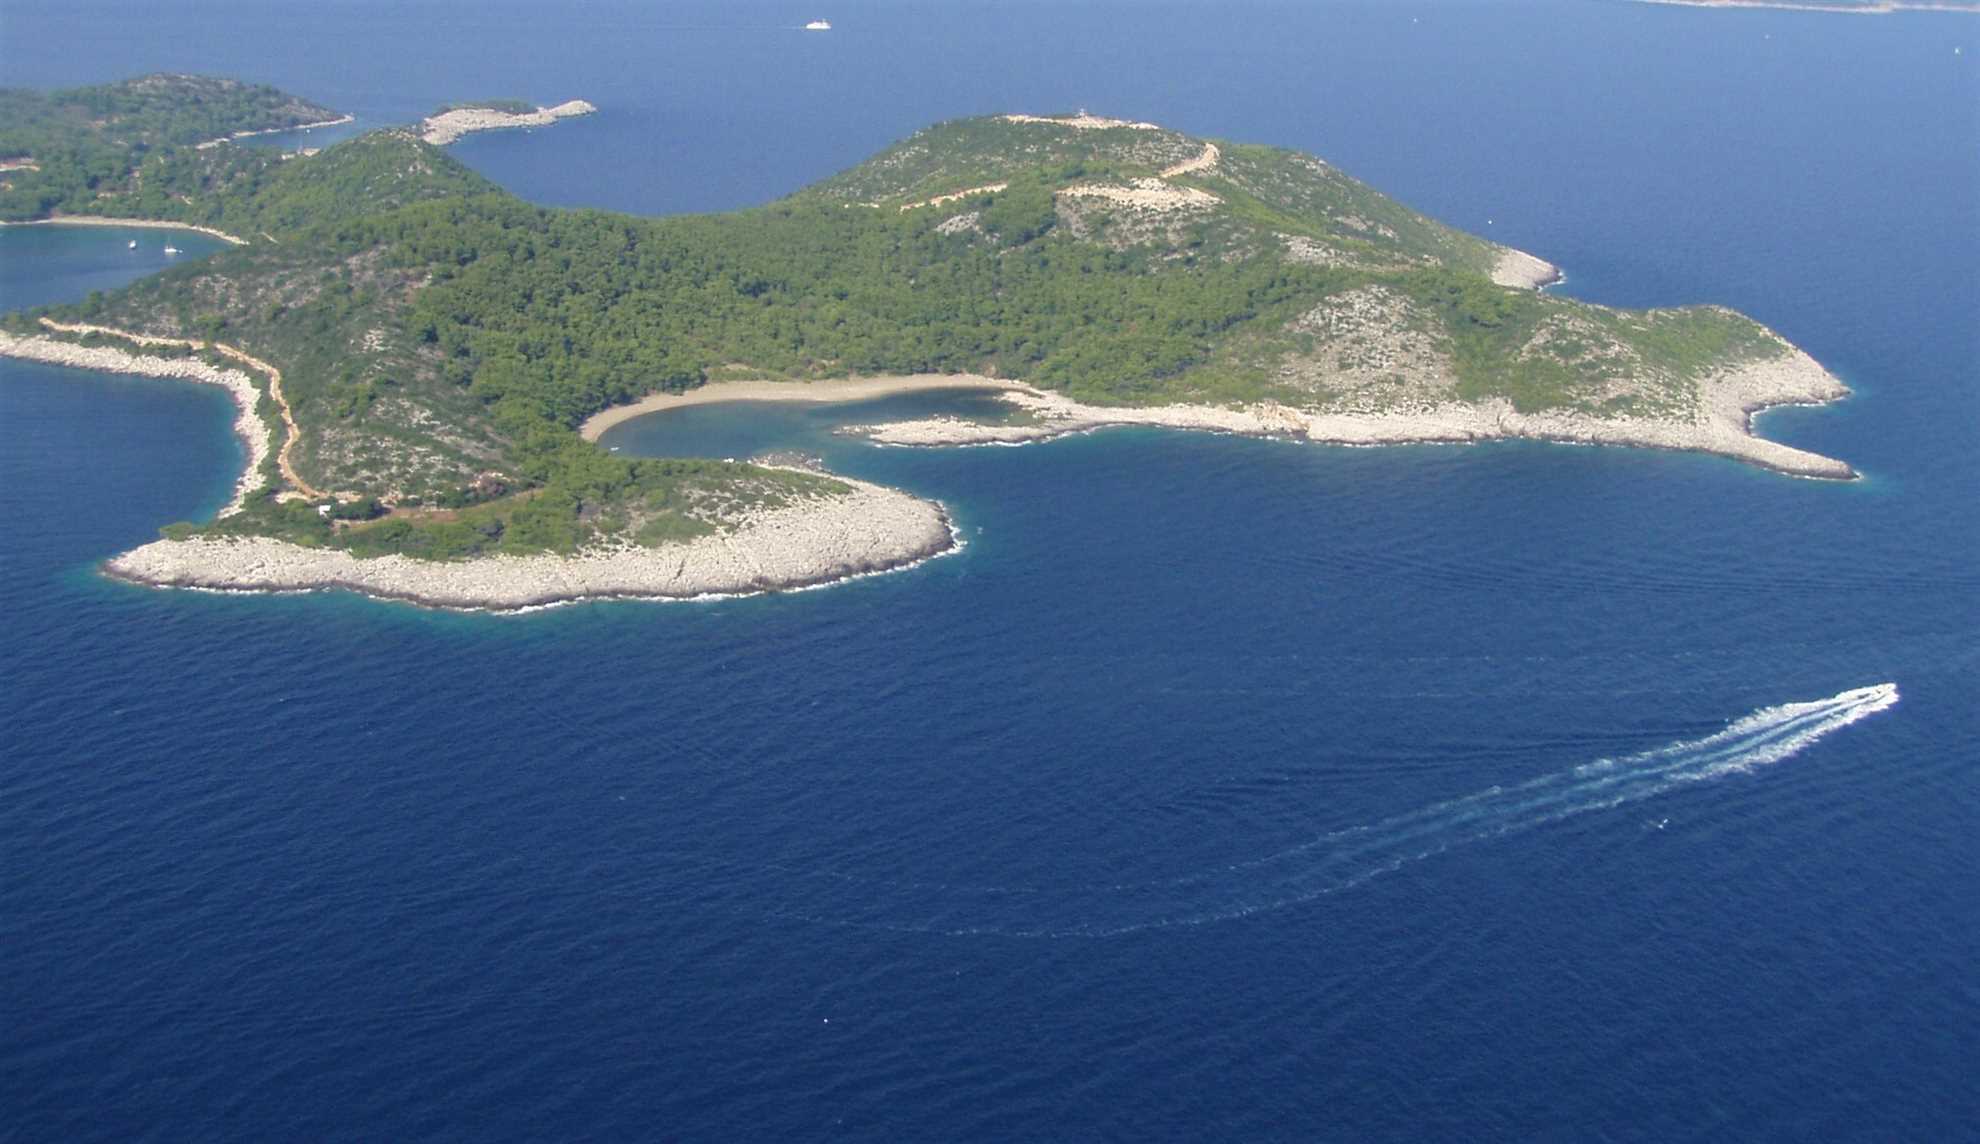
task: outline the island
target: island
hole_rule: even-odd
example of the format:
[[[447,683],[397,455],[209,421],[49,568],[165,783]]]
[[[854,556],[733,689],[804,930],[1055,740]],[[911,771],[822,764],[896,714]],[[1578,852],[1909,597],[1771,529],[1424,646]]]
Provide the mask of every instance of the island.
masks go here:
[[[594,114],[597,108],[586,100],[576,99],[552,106],[535,107],[520,101],[496,101],[451,105],[441,109],[422,121],[420,127],[422,140],[432,145],[445,146],[469,134],[486,131],[549,126],[560,120]]]
[[[214,140],[335,115],[270,89],[199,77],[153,77],[78,92],[0,94],[29,113],[0,126],[0,220],[115,218],[211,227],[241,244],[113,292],[0,318],[0,355],[223,384],[234,394],[250,462],[233,499],[215,519],[166,525],[161,539],[108,561],[109,574],[145,584],[274,591],[340,588],[443,607],[513,609],[591,598],[692,598],[807,586],[917,564],[959,544],[944,505],[802,465],[691,458],[624,458],[595,444],[606,425],[631,413],[714,400],[850,400],[919,388],[964,387],[996,391],[1007,414],[983,421],[942,418],[857,427],[879,445],[1024,443],[1121,424],[1356,444],[1527,439],[1705,451],[1799,477],[1850,479],[1848,464],[1755,436],[1756,410],[1840,399],[1848,389],[1780,335],[1722,306],[1625,311],[1553,295],[1554,265],[1430,220],[1311,155],[1093,115],[1008,114],[937,123],[835,176],[758,209],[665,219],[531,206],[487,181],[429,141],[430,126],[378,129],[293,160]]]

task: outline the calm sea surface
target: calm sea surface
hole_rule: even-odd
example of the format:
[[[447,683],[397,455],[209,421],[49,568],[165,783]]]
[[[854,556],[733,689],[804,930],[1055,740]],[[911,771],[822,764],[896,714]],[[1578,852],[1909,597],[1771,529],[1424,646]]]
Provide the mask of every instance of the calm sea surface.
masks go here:
[[[337,595],[260,598],[145,591],[101,579],[100,560],[224,503],[240,457],[219,391],[0,361],[0,1140],[557,1138],[1148,1139],[1956,1139],[1980,1119],[1980,272],[1980,18],[1701,12],[1604,2],[1287,4],[323,4],[10,2],[0,12],[0,83],[50,87],[167,68],[274,81],[380,125],[466,97],[591,98],[597,118],[461,143],[460,157],[532,200],[660,213],[760,203],[828,174],[930,120],[985,111],[1089,109],[1316,151],[1413,205],[1564,264],[1572,294],[1613,304],[1729,303],[1780,328],[1858,389],[1843,405],[1765,416],[1767,434],[1851,460],[1867,477],[1851,486],[1786,479],[1707,457],[1524,444],[1358,450],[1129,430],[1020,449],[879,450],[833,435],[836,424],[977,401],[954,394],[835,409],[715,405],[622,426],[607,441],[631,453],[806,448],[839,469],[945,500],[969,543],[959,555],[823,591],[687,605],[604,604],[505,618],[428,612]],[[0,308],[75,298],[165,266],[162,232],[0,230]]]

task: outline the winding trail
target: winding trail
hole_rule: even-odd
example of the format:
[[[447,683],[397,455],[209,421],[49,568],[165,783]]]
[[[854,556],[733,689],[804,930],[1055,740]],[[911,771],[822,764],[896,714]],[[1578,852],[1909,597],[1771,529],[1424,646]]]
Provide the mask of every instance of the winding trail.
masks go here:
[[[902,213],[927,206],[943,204],[981,194],[1001,192],[1009,186],[1007,182],[999,182],[949,193],[901,205],[899,209]]]
[[[309,499],[320,500],[331,495],[315,487],[300,476],[292,462],[292,450],[300,435],[300,430],[282,388],[282,377],[279,369],[235,346],[214,342],[211,348],[234,361],[265,374],[269,380],[268,394],[277,406],[286,430],[285,438],[277,454],[278,467],[286,482]],[[200,350],[207,344],[188,339],[153,336],[89,323],[63,323],[44,317],[39,321],[43,327],[54,332],[80,335],[95,334],[123,339],[140,345],[165,346]]]
[[[1221,159],[1221,152],[1214,143],[1206,143],[1204,151],[1196,157],[1173,165],[1160,171],[1160,178],[1168,179],[1206,171],[1215,167]]]

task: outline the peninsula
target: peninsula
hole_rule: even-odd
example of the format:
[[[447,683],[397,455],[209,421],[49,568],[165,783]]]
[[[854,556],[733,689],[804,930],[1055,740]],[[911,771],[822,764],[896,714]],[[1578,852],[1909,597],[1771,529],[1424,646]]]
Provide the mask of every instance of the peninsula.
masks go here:
[[[1015,114],[936,124],[843,173],[759,209],[660,219],[530,206],[486,181],[430,142],[432,126],[380,129],[288,161],[217,139],[334,118],[333,110],[231,81],[172,76],[59,94],[0,93],[22,116],[0,120],[0,219],[126,218],[210,227],[243,244],[111,293],[0,318],[0,354],[209,381],[235,393],[251,461],[234,502],[216,520],[169,525],[163,539],[108,562],[111,574],[151,584],[280,591],[335,587],[450,607],[512,608],[599,596],[673,598],[808,585],[918,562],[956,544],[940,504],[813,470],[691,458],[620,458],[594,443],[610,424],[634,413],[714,400],[847,400],[923,387],[998,390],[1010,414],[987,423],[940,419],[861,427],[873,441],[905,445],[1016,443],[1115,425],[1155,425],[1361,444],[1513,438],[1710,451],[1801,477],[1849,478],[1848,465],[1754,436],[1749,415],[1768,406],[1831,401],[1848,392],[1818,364],[1759,323],[1719,306],[1622,311],[1544,293],[1559,271],[1542,259],[1442,226],[1310,156],[1095,116]],[[559,110],[479,105],[440,115],[530,116]]]

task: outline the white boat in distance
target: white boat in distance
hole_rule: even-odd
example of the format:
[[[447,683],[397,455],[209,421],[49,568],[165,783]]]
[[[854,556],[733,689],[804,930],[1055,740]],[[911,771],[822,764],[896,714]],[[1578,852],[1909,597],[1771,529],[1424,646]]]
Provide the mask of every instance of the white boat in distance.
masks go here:
[[[820,19],[815,19],[804,25],[804,30],[817,31],[831,30],[831,25],[828,20]]]

